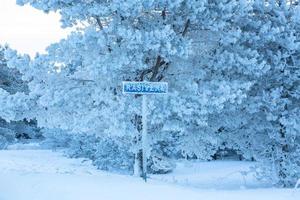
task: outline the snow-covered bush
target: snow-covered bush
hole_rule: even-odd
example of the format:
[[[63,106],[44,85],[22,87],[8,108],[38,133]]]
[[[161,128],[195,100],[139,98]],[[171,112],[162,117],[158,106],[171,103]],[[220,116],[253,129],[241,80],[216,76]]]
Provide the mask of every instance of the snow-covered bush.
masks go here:
[[[122,137],[108,137],[110,138],[95,136],[97,135],[75,134],[69,133],[65,131],[56,129],[43,129],[42,132],[45,139],[42,143],[42,146],[46,148],[59,149],[63,150],[68,156],[78,158],[86,158],[91,160],[95,166],[102,170],[114,171],[114,172],[131,174],[133,169],[133,161],[134,155],[130,148],[131,148],[130,143],[131,144],[130,138]]]
[[[0,128],[0,149],[2,149],[6,148],[8,144],[13,143],[15,140],[15,132],[13,130],[1,127]]]
[[[42,136],[43,134],[44,139],[41,143],[41,146],[44,148],[48,148],[56,150],[59,149],[64,149],[69,148],[71,139],[72,141],[72,135],[60,129],[52,129],[42,128],[41,130]]]

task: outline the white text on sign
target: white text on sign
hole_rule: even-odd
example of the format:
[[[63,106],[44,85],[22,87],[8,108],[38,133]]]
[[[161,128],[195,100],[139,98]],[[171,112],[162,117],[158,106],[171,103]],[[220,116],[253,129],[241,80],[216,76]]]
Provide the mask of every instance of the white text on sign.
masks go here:
[[[126,94],[164,94],[168,93],[168,83],[166,82],[134,82],[124,81],[123,84],[123,93]]]

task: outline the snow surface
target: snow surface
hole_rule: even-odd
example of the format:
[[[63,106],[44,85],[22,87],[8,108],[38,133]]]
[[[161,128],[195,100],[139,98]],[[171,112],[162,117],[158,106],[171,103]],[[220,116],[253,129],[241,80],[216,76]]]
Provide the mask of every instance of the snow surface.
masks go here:
[[[183,161],[177,164],[177,168],[172,174],[164,175],[153,175],[146,184],[139,178],[122,175],[118,175],[98,170],[92,166],[90,162],[82,159],[69,159],[63,156],[62,152],[54,152],[47,150],[4,150],[0,152],[0,200],[128,200],[203,200],[294,200],[300,200],[300,189],[279,189],[267,187],[268,183],[262,183],[255,180],[250,174],[240,173],[248,170],[252,163],[244,162],[225,161],[213,162],[191,162]]]

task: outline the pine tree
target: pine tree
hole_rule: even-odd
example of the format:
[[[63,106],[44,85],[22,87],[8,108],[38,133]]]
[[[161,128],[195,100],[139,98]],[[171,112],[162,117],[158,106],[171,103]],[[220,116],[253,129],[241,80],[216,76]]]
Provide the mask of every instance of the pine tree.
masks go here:
[[[299,26],[296,19],[298,15],[296,7],[277,6],[273,5],[262,7],[255,3],[247,18],[243,20],[239,25],[244,37],[241,44],[249,49],[256,51],[260,60],[264,62],[267,70],[258,77],[248,77],[247,79],[253,82],[251,89],[248,93],[247,97],[241,105],[237,106],[229,106],[224,110],[223,115],[213,116],[212,121],[215,128],[223,137],[222,141],[225,147],[239,150],[244,157],[248,159],[253,159],[260,162],[260,177],[272,179],[274,183],[283,186],[290,186],[294,184],[299,177],[298,151],[299,147],[299,124],[297,116],[299,111],[299,97],[298,92],[299,88],[299,54],[298,50],[299,44],[298,40],[299,36],[298,32]]]
[[[220,38],[219,33],[231,32],[233,34],[222,40],[228,44],[238,38],[239,30],[231,29],[228,19],[232,18],[239,7],[238,1],[198,1],[194,0],[182,1],[143,1],[139,0],[116,2],[56,0],[49,2],[48,0],[36,1],[18,0],[19,4],[29,3],[33,6],[46,12],[53,11],[59,11],[62,16],[63,27],[74,27],[81,22],[85,25],[71,34],[68,38],[50,46],[46,55],[39,55],[25,67],[21,66],[20,71],[28,78],[31,98],[36,102],[40,112],[36,112],[39,126],[50,128],[59,128],[75,133],[93,134],[103,137],[113,136],[120,137],[127,136],[132,137],[132,149],[141,168],[140,141],[141,119],[139,110],[141,100],[139,96],[124,96],[121,91],[121,82],[125,80],[140,81],[168,81],[170,86],[170,94],[165,98],[151,97],[149,102],[151,109],[151,120],[149,126],[152,138],[153,154],[165,154],[166,150],[165,140],[171,141],[173,137],[179,137],[184,141],[173,145],[178,145],[177,151],[184,155],[193,156],[197,151],[197,157],[208,158],[209,154],[204,151],[214,151],[215,147],[209,141],[211,137],[200,134],[207,124],[207,118],[208,114],[222,110],[226,103],[240,102],[249,87],[249,81],[239,80],[223,79],[221,75],[228,68],[218,68],[225,64],[220,62],[218,67],[214,68],[215,62],[211,62],[212,52],[217,50]],[[208,143],[204,149],[195,143],[191,149],[187,144],[192,140]],[[162,137],[163,133],[167,133],[168,138]],[[249,56],[254,53],[248,52]],[[252,66],[256,63],[254,59]]]
[[[39,131],[36,127],[36,122],[28,120],[23,120],[22,117],[18,118],[14,118],[22,109],[17,108],[18,106],[22,106],[22,104],[15,104],[16,101],[18,101],[18,97],[23,97],[18,93],[28,94],[29,90],[27,84],[21,78],[20,72],[15,69],[9,68],[7,66],[7,61],[5,58],[5,51],[10,48],[6,46],[0,46],[0,80],[1,104],[0,108],[1,112],[0,117],[0,148],[4,148],[10,143],[26,139],[31,139],[39,137]],[[4,120],[8,118],[8,122]]]
[[[115,1],[73,0],[18,0],[19,5],[28,3],[44,12],[59,11],[62,16],[63,27],[78,27],[68,38],[50,46],[46,55],[38,55],[32,61],[11,51],[7,53],[8,66],[17,67],[28,82],[30,93],[22,97],[21,105],[35,105],[33,110],[25,112],[37,118],[39,126],[51,129],[60,129],[75,135],[73,142],[73,148],[78,155],[84,146],[87,150],[84,155],[91,155],[95,159],[103,154],[97,153],[96,146],[111,151],[109,155],[115,155],[119,146],[124,145],[124,138],[127,153],[122,153],[125,159],[135,160],[139,168],[143,167],[141,161],[140,131],[141,127],[140,105],[141,97],[122,95],[121,82],[125,80],[138,81],[169,81],[170,91],[167,97],[150,97],[151,119],[148,126],[152,141],[151,146],[151,170],[159,172],[163,169],[156,163],[163,158],[182,157],[208,160],[214,158],[222,151],[234,152],[248,159],[259,161],[263,177],[273,178],[275,183],[285,186],[292,185],[299,176],[299,119],[299,41],[299,11],[296,1],[290,5],[285,1],[256,1],[238,0],[232,1],[222,0],[198,1],[194,0],[166,1]],[[82,141],[80,133],[100,142],[90,146]]]

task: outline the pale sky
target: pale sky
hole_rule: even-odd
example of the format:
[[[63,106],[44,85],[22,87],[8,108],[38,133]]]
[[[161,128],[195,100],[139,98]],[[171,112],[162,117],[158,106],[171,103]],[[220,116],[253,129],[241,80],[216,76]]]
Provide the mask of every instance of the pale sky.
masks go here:
[[[15,4],[15,0],[0,0],[0,44],[8,43],[10,47],[17,50],[21,53],[26,53],[34,56],[36,52],[45,52],[45,48],[50,44],[58,41],[62,38],[65,38],[69,31],[60,28],[59,15],[54,13],[46,14],[29,6],[22,7]]]

